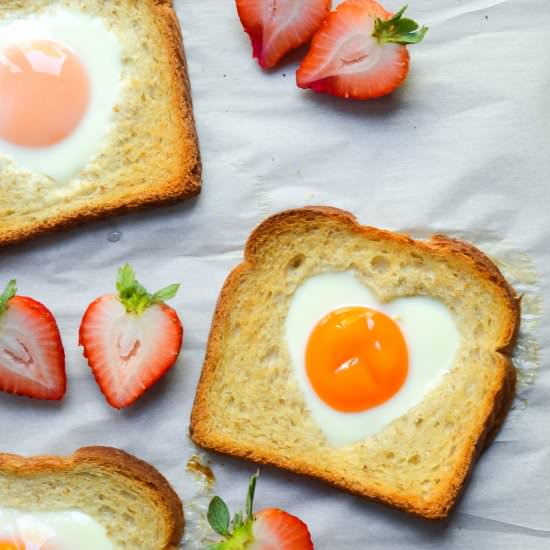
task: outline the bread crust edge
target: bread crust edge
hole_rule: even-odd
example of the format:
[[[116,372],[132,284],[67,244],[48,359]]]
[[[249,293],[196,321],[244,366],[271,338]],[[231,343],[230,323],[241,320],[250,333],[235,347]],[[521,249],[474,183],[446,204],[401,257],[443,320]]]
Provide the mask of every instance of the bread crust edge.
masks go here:
[[[244,260],[231,271],[224,283],[216,307],[208,340],[205,360],[197,388],[191,415],[189,434],[194,443],[213,452],[225,454],[263,464],[283,468],[295,473],[318,479],[347,492],[389,505],[412,515],[431,520],[442,520],[446,519],[463,490],[479,455],[497,433],[512,403],[515,394],[516,374],[510,356],[518,334],[520,319],[520,299],[492,261],[478,249],[465,242],[437,234],[427,241],[414,240],[409,235],[361,225],[351,213],[337,208],[322,206],[309,206],[301,208],[282,211],[267,218],[253,230],[245,245]],[[454,478],[440,490],[432,501],[423,500],[418,497],[403,498],[402,494],[369,490],[307,465],[298,464],[273,454],[239,448],[238,444],[210,434],[207,426],[208,406],[206,392],[215,373],[216,361],[221,343],[221,334],[227,318],[232,296],[236,292],[243,276],[255,267],[255,256],[265,240],[272,238],[273,232],[296,220],[319,218],[320,215],[347,226],[351,231],[378,236],[394,242],[404,243],[438,254],[452,255],[471,266],[489,283],[497,286],[508,304],[510,321],[500,341],[495,343],[495,352],[501,359],[500,376],[494,381],[490,397],[480,415],[482,420],[475,428],[476,437],[465,445],[457,466]]]
[[[95,204],[78,208],[35,223],[28,223],[23,226],[0,231],[0,247],[18,244],[24,241],[46,234],[76,227],[95,220],[166,206],[197,195],[201,193],[202,171],[199,144],[192,106],[191,87],[188,72],[182,34],[172,0],[148,0],[154,15],[163,28],[163,36],[167,50],[170,52],[169,61],[173,73],[174,97],[180,115],[178,132],[182,134],[189,132],[193,146],[194,162],[172,180],[163,184],[161,190],[151,188],[145,192],[139,189],[131,199],[125,198],[112,201],[108,204]]]
[[[41,455],[29,457],[6,453],[0,453],[0,472],[16,476],[37,476],[44,473],[61,473],[82,466],[100,467],[111,475],[127,478],[140,485],[141,490],[164,508],[162,515],[170,536],[161,550],[172,550],[180,543],[184,529],[184,518],[183,507],[180,499],[164,476],[150,464],[124,451],[112,447],[100,446],[91,446],[78,449],[71,456]]]

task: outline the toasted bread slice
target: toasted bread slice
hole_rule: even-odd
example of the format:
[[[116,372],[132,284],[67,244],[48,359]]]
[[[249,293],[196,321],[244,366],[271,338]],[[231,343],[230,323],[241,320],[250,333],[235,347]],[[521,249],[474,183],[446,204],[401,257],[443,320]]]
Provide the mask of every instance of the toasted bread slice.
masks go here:
[[[190,87],[179,24],[171,0],[92,0],[85,2],[78,0],[31,0],[24,2],[3,2],[0,6],[0,23],[55,13],[59,9],[72,13],[82,13],[100,20],[116,38],[121,50],[120,92],[114,104],[110,124],[87,162],[70,181],[58,182],[15,161],[0,147],[0,245],[17,242],[44,232],[115,214],[166,204],[199,194],[201,185],[201,166],[196,132],[193,118]],[[67,159],[56,157],[55,163],[65,163]]]
[[[519,299],[493,263],[470,244],[438,235],[427,241],[416,241],[404,235],[359,225],[351,214],[334,208],[308,208],[285,211],[264,221],[251,235],[245,248],[245,261],[233,270],[224,284],[214,317],[205,361],[192,412],[190,434],[194,442],[205,448],[319,478],[353,493],[374,499],[425,518],[440,519],[446,517],[458,496],[479,453],[501,423],[514,396],[515,371],[509,358],[519,324]],[[331,447],[311,417],[293,372],[283,331],[292,295],[306,279],[322,272],[353,270],[362,282],[383,302],[397,297],[423,295],[438,299],[448,307],[460,334],[460,345],[452,367],[422,401],[374,435],[342,448]]]
[[[10,454],[0,454],[0,507],[20,510],[26,512],[78,510],[91,516],[105,528],[108,536],[117,550],[164,550],[176,548],[181,540],[184,526],[183,508],[180,500],[165,478],[151,465],[115,448],[95,446],[82,448],[69,457],[43,456],[28,458]]]

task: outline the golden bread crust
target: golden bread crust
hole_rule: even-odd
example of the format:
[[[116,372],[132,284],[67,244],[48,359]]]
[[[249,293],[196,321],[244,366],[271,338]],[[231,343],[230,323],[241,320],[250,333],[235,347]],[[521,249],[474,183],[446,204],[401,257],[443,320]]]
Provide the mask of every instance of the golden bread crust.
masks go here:
[[[114,484],[120,486],[120,492],[124,491],[125,486],[131,486],[153,502],[162,515],[162,519],[165,525],[165,532],[170,533],[159,550],[170,550],[178,545],[181,540],[184,528],[184,515],[181,501],[168,482],[153,466],[119,449],[101,446],[91,446],[78,449],[73,455],[67,457],[47,455],[30,457],[24,457],[12,454],[0,453],[0,474],[22,478],[37,478],[44,475],[57,474],[79,470],[109,476]]]
[[[520,300],[494,264],[479,250],[464,242],[439,235],[434,236],[428,241],[417,241],[406,235],[360,225],[350,213],[330,207],[307,207],[282,212],[267,219],[252,232],[245,246],[244,261],[229,274],[222,289],[213,319],[203,368],[197,390],[191,416],[190,437],[196,444],[213,451],[283,468],[322,480],[349,492],[391,505],[414,515],[430,519],[445,519],[465,484],[477,456],[492,438],[501,424],[513,400],[516,378],[510,355],[518,332],[520,316]],[[298,452],[293,456],[287,448],[284,453],[249,442],[243,444],[238,436],[230,437],[223,433],[220,423],[216,424],[211,420],[218,399],[210,392],[218,381],[217,371],[229,337],[227,331],[235,301],[249,274],[257,270],[260,256],[270,242],[300,232],[298,228],[330,223],[346,232],[362,236],[372,241],[389,243],[408,251],[421,251],[438,261],[448,263],[460,270],[467,270],[478,284],[496,294],[502,302],[507,320],[494,344],[495,365],[493,378],[486,382],[485,399],[480,405],[473,425],[469,426],[454,459],[452,473],[441,479],[438,486],[427,496],[386,485],[369,485],[363,477],[338,472],[338,468],[329,469],[321,460],[309,460]],[[363,470],[368,471],[369,463],[363,465]]]
[[[5,220],[0,235],[0,246],[15,244],[42,234],[77,226],[93,220],[166,205],[198,195],[201,190],[202,169],[197,135],[192,108],[191,90],[180,26],[171,0],[145,0],[144,4],[148,5],[159,35],[167,55],[168,72],[172,75],[170,79],[171,108],[177,115],[172,118],[170,132],[175,135],[186,160],[170,171],[170,179],[131,186],[129,191],[124,189],[127,185],[127,181],[113,182],[103,174],[95,184],[102,191],[86,201],[74,200],[73,204],[49,207],[45,207],[43,212],[37,212],[17,218]],[[140,178],[138,163],[132,177],[135,181]],[[29,197],[29,204],[37,197]],[[0,202],[0,214],[2,209]]]

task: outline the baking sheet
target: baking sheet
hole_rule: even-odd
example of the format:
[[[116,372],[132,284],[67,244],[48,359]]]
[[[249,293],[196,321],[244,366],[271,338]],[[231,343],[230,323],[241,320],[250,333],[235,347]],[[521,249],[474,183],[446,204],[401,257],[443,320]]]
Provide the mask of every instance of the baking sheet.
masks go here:
[[[57,316],[66,349],[69,390],[62,404],[41,403],[0,394],[0,443],[2,450],[24,454],[69,453],[82,445],[113,444],[152,462],[167,476],[186,503],[190,520],[187,549],[201,548],[195,518],[210,495],[186,469],[186,461],[197,451],[186,436],[194,391],[198,379],[214,304],[226,274],[240,261],[243,243],[253,227],[271,212],[307,204],[329,204],[353,211],[361,222],[424,236],[436,231],[469,238],[500,259],[528,294],[529,304],[521,365],[530,373],[498,437],[481,458],[462,498],[446,524],[428,523],[279,470],[263,468],[257,492],[257,507],[280,506],[308,522],[317,549],[546,549],[550,547],[550,387],[548,317],[541,317],[541,302],[549,297],[550,109],[546,93],[550,85],[550,6],[547,0],[419,0],[410,4],[409,15],[431,27],[424,43],[411,48],[412,70],[406,86],[389,98],[365,103],[347,102],[298,90],[293,77],[302,50],[273,72],[263,73],[251,58],[248,37],[242,32],[232,0],[175,0],[185,40],[204,165],[204,189],[201,197],[173,207],[104,221],[0,251],[0,283],[17,276],[20,292],[44,301]],[[92,298],[113,290],[115,269],[128,260],[146,285],[157,288],[179,280],[183,285],[173,303],[186,326],[183,353],[172,372],[130,409],[118,413],[106,405],[76,344],[81,315]],[[218,491],[234,510],[242,506],[248,477],[256,468],[245,462],[202,454],[211,459]],[[387,9],[398,10],[401,1],[386,0]]]

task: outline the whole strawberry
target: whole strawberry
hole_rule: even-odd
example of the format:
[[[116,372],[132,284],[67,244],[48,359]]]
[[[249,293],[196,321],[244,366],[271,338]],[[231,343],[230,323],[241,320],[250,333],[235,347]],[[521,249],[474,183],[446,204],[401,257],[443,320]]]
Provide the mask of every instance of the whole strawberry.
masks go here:
[[[322,23],[312,40],[310,49],[297,71],[297,85],[302,88],[310,88],[317,92],[323,92],[344,98],[367,99],[379,97],[389,94],[404,82],[409,70],[409,54],[406,46],[420,42],[424,37],[428,29],[420,26],[412,20],[403,17],[406,6],[393,15],[385,10],[380,4],[373,0],[345,0]]]
[[[32,298],[17,295],[16,281],[11,279],[0,298],[0,390],[37,399],[59,400],[64,396],[66,389],[65,356],[60,334],[54,316],[44,305]]]
[[[223,541],[209,546],[207,550],[313,550],[313,545],[309,531],[305,523],[298,518],[280,509],[270,508],[253,513],[253,502],[258,472],[250,478],[246,502],[246,517],[240,512],[236,513],[231,521],[228,507],[220,497],[214,497],[210,503],[208,513],[208,520],[213,529],[220,535],[224,537]]]
[[[177,294],[179,284],[174,284],[151,294],[137,281],[132,267],[127,264],[118,270],[117,289],[119,293],[100,296],[89,305],[82,319],[79,335],[79,342],[84,348],[83,352],[102,392],[111,406],[119,409],[129,406],[168,371],[176,361],[183,341],[183,327],[175,310],[163,303]]]

